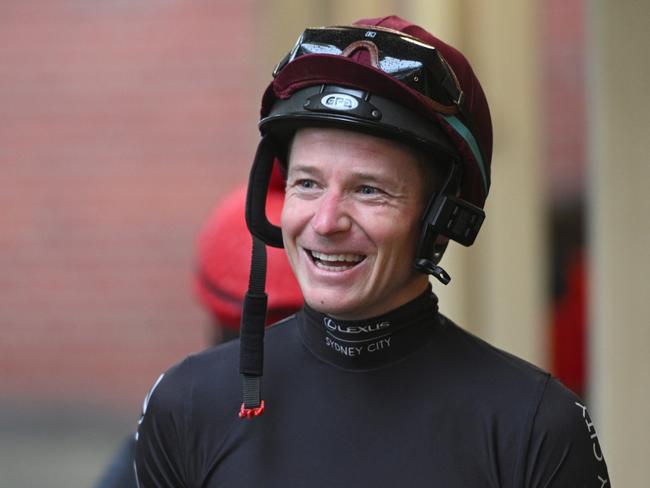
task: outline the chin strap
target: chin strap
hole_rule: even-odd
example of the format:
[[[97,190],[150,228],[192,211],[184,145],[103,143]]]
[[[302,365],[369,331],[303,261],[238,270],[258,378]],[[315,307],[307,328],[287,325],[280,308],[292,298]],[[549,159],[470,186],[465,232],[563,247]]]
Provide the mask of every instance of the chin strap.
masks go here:
[[[266,248],[264,242],[253,236],[253,247],[248,291],[245,295],[242,314],[240,348],[240,372],[242,376],[243,394],[243,401],[239,413],[239,417],[248,419],[256,417],[262,414],[264,410],[264,402],[261,398],[261,378],[263,374],[263,347],[267,305],[267,296],[264,289],[266,276]]]
[[[421,258],[416,261],[415,266],[418,270],[431,275],[438,279],[442,284],[447,285],[451,280],[450,275],[441,267],[436,264],[433,260]]]
[[[266,135],[260,140],[252,166],[249,177],[245,213],[246,223],[251,234],[268,245],[279,248],[283,248],[281,229],[269,221],[266,215],[266,199],[276,154],[275,144],[270,136]]]
[[[245,295],[242,311],[240,342],[240,373],[242,377],[243,402],[239,411],[239,417],[249,419],[259,416],[264,412],[265,404],[261,397],[261,381],[263,373],[263,348],[267,306],[267,296],[265,292],[266,270],[266,244],[282,248],[282,236],[279,228],[268,221],[265,210],[267,194],[275,156],[274,144],[269,136],[263,136],[260,142],[250,173],[245,213],[247,225],[251,233],[253,241],[251,264],[248,290]]]

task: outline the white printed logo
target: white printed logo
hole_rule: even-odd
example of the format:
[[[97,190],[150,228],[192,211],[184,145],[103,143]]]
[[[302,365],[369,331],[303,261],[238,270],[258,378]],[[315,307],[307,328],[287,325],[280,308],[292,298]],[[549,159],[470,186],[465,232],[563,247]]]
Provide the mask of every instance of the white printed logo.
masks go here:
[[[603,462],[604,458],[598,442],[598,440],[594,425],[591,420],[587,412],[587,408],[583,405],[578,402],[574,402],[575,405],[581,409],[582,417],[585,422],[586,427],[591,441],[592,441],[592,449],[594,457],[598,462]],[[605,487],[609,484],[609,480],[597,473],[597,479],[601,484],[601,488]]]
[[[354,334],[369,333],[374,332],[385,329],[390,327],[390,322],[386,321],[378,322],[374,324],[355,326],[342,326],[338,324],[328,317],[324,317],[324,322],[325,326],[330,330],[342,333]]]
[[[357,108],[359,104],[356,98],[352,96],[346,94],[340,93],[334,93],[332,94],[328,94],[321,98],[321,104],[326,107],[335,110],[342,111],[346,111],[353,110]]]

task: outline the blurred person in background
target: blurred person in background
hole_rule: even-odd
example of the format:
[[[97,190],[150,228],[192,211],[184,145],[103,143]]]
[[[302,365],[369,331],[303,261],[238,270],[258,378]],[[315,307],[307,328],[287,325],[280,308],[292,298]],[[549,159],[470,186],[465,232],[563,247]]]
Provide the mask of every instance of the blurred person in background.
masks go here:
[[[185,359],[158,377],[145,402],[136,445],[136,468],[140,487],[342,487],[400,486],[455,488],[610,487],[609,476],[595,431],[583,402],[549,374],[478,339],[441,314],[428,275],[447,285],[451,277],[438,265],[450,241],[471,246],[485,217],[483,209],[490,187],[492,128],[488,104],[476,75],[464,55],[420,27],[396,16],[361,20],[353,25],[306,29],[288,55],[277,66],[262,101],[261,138],[250,176],[246,217],[254,238],[251,281],[245,300],[240,340]],[[264,244],[285,249],[306,302],[301,311],[269,328],[265,337]],[[264,209],[272,164],[283,161],[287,182],[280,229],[268,221]],[[504,84],[514,73],[503,73]],[[239,363],[241,376],[233,374]]]
[[[233,190],[218,203],[201,229],[196,242],[196,268],[192,285],[195,296],[208,313],[211,320],[207,330],[210,345],[215,345],[235,339],[239,336],[243,298],[248,285],[252,241],[244,219],[246,186]],[[304,301],[283,249],[274,249],[269,251],[267,264],[271,274],[268,283],[268,310],[267,323],[272,323],[292,314],[302,306]],[[95,486],[99,488],[137,488],[133,464],[135,448],[135,438],[131,434],[121,447]],[[268,195],[266,208],[269,215],[279,220],[284,194],[284,183],[279,173],[274,171]]]

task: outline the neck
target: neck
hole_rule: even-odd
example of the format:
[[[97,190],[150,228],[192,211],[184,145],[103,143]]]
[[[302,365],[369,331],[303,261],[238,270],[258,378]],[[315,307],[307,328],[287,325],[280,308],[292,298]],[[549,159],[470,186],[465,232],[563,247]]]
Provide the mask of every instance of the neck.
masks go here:
[[[321,359],[338,367],[361,370],[378,368],[404,358],[426,343],[438,325],[437,299],[429,287],[425,292],[409,302],[385,314],[362,320],[342,320],[317,311],[306,305],[299,315],[299,325],[302,337],[308,349]]]
[[[394,310],[400,309],[402,305],[407,304],[411,302],[425,293],[430,293],[431,287],[428,277],[417,271],[418,279],[414,280],[394,295],[387,301],[378,305],[376,303],[372,309],[360,309],[353,311],[329,313],[325,310],[322,310],[320,304],[309,304],[309,302],[305,302],[311,309],[324,314],[334,319],[342,321],[353,321],[358,322],[371,321],[375,318],[388,314]]]

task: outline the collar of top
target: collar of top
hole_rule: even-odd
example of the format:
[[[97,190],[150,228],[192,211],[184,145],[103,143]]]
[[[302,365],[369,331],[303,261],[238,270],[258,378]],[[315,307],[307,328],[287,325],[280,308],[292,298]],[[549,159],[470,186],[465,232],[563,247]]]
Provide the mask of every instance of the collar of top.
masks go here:
[[[302,339],[307,348],[321,360],[338,367],[354,370],[366,370],[384,367],[404,358],[414,352],[427,343],[440,324],[440,317],[438,313],[437,298],[429,289],[417,298],[386,314],[365,320],[355,321],[340,320],[317,311],[307,305],[298,315],[298,323]]]

